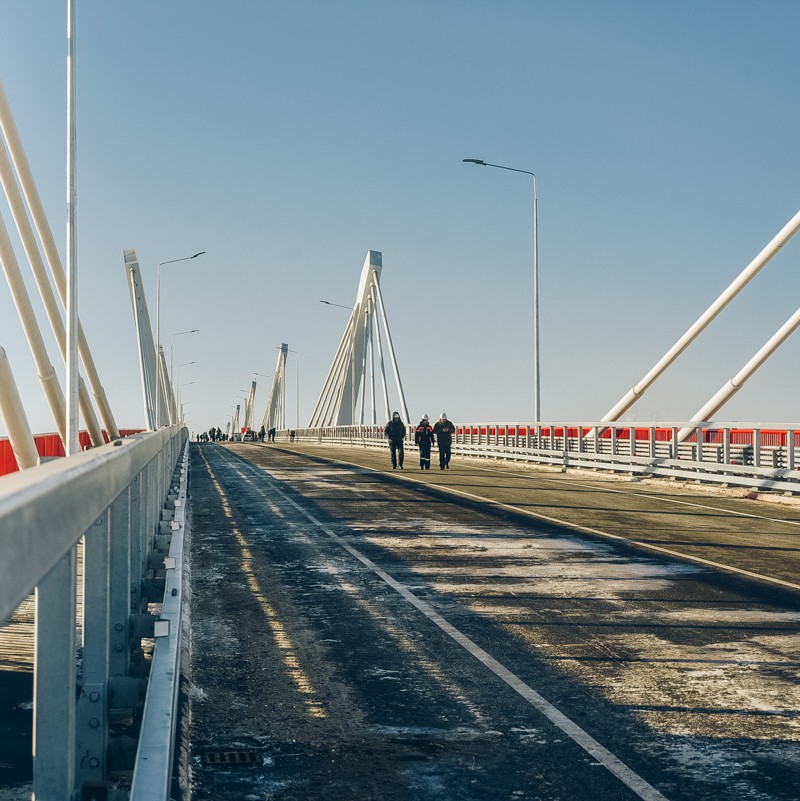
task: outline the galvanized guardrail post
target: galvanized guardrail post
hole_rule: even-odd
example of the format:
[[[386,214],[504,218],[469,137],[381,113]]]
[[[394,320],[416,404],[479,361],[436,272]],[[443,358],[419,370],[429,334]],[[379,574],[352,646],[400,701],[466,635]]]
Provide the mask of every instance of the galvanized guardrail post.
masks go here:
[[[110,554],[109,509],[86,533],[84,538],[83,615],[82,682],[76,710],[76,778],[79,786],[102,782],[105,775],[108,731],[108,701],[107,692],[109,653],[109,624]]]
[[[112,736],[109,722],[123,708],[133,724],[136,708],[144,706],[144,678],[131,675],[145,666],[131,659],[131,644],[154,629],[152,615],[139,616],[144,595],[163,589],[164,579],[149,578],[158,512],[171,485],[172,466],[185,439],[185,428],[147,434],[5,477],[0,488],[0,546],[6,558],[0,565],[0,613],[5,618],[34,586],[36,590],[36,618],[34,706],[34,797],[40,801],[72,801],[76,795],[106,797],[111,791],[109,773],[133,764],[133,754],[120,737]],[[77,545],[79,538],[84,537],[83,636],[79,662],[76,656]]]
[[[36,632],[34,666],[35,677],[34,690],[34,797],[40,801],[63,801],[72,797],[75,785],[76,593],[77,589],[76,572],[77,556],[76,547],[72,547],[39,584],[36,589]]]
[[[577,444],[571,436],[571,424],[563,423],[562,434],[558,433],[559,425],[538,423],[527,426],[524,438],[517,423],[483,423],[463,425],[455,440],[455,453],[528,462],[601,470],[750,487],[757,489],[800,493],[800,472],[796,472],[797,462],[794,442],[796,427],[773,426],[763,429],[751,424],[737,426],[735,438],[729,423],[714,427],[706,422],[704,431],[698,432],[698,425],[692,425],[695,441],[680,443],[679,431],[685,423],[641,424],[644,433],[639,441],[635,422],[616,426],[591,422],[572,423],[577,433]],[[384,447],[385,441],[381,427],[366,426],[353,428],[306,429],[301,433],[304,440],[337,445],[359,442],[366,447]],[[627,447],[619,440],[629,437]],[[752,444],[744,442],[745,434]],[[787,444],[784,456],[784,436]]]

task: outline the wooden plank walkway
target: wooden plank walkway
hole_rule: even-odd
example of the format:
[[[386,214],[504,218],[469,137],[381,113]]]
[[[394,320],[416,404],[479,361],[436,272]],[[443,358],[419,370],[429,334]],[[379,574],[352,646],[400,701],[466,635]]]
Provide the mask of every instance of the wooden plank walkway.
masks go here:
[[[0,622],[0,671],[33,672],[34,660],[35,612],[35,597],[32,593],[17,608],[8,620]],[[82,590],[83,574],[83,541],[78,544],[77,573],[78,590],[77,595],[77,642],[81,643],[81,633],[83,613],[83,594]]]
[[[18,607],[8,621],[0,625],[0,671],[33,672],[35,605],[35,599],[32,594]]]

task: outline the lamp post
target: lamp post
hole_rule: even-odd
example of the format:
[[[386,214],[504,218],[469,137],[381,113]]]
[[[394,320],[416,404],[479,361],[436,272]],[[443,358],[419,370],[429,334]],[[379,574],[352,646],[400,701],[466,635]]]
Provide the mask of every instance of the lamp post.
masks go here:
[[[289,353],[294,353],[296,357],[294,365],[294,390],[296,406],[296,411],[297,415],[295,419],[294,428],[300,428],[300,354],[295,350],[290,350]]]
[[[183,420],[183,400],[181,397],[181,388],[190,386],[188,384],[194,384],[194,381],[188,381],[184,384],[178,384],[178,408],[181,412],[181,420]],[[194,364],[194,362],[191,363]]]
[[[538,213],[537,182],[535,173],[525,170],[489,163],[479,159],[462,159],[462,163],[470,163],[481,166],[486,166],[529,175],[533,177],[533,351],[534,387],[534,422],[541,422],[540,399],[539,312],[539,281],[538,258]]]
[[[199,329],[192,329],[190,330],[178,332],[171,334],[170,339],[170,367],[169,371],[170,383],[173,383],[173,343],[174,337],[179,335],[190,334],[199,332]]]
[[[240,400],[244,403],[245,413],[246,417],[247,398],[243,396],[236,396],[238,400]],[[237,408],[241,408],[241,404],[237,404]],[[240,423],[240,428],[243,421],[239,421]]]
[[[160,275],[161,267],[168,264],[194,259],[206,253],[204,250],[187,257],[166,261],[159,263],[157,270],[157,309],[156,356],[158,384],[156,423],[157,427],[162,426],[161,392],[162,380],[161,382],[160,341]]]
[[[271,377],[266,374],[262,374],[254,371],[253,376],[253,382],[256,382],[256,376],[258,376],[267,378]],[[255,425],[255,393],[254,391],[253,410],[253,419],[252,421],[254,429]]]
[[[188,401],[184,402],[181,402],[179,407],[180,419],[181,422],[184,422],[185,415],[184,408],[182,408],[186,405],[190,405],[192,401]]]
[[[355,419],[356,396],[355,393],[355,367],[354,358],[350,358],[351,371],[350,369],[351,374],[350,378],[351,382],[351,420]],[[354,307],[342,305],[325,300],[320,300],[319,302],[326,305],[333,306],[349,310],[352,316],[354,309]],[[354,345],[352,349],[354,353]]]
[[[299,352],[289,349],[287,351],[294,354],[298,357],[296,361],[296,429],[299,429],[299,368]]]
[[[180,369],[185,366],[196,364],[196,360],[191,361],[179,364],[177,368],[177,382],[178,388],[178,403],[180,403]]]
[[[68,457],[80,453],[79,384],[80,380],[79,369],[78,269],[77,258],[77,192],[76,71],[75,37],[76,33],[75,0],[67,0],[67,155],[66,162],[67,178],[66,275],[65,326],[66,364],[66,429],[65,452]]]
[[[253,411],[253,404],[250,403],[251,390],[245,389],[241,389],[240,392],[247,396],[245,401],[243,427],[251,430],[253,421],[250,419]],[[254,392],[253,395],[253,402],[254,400]]]

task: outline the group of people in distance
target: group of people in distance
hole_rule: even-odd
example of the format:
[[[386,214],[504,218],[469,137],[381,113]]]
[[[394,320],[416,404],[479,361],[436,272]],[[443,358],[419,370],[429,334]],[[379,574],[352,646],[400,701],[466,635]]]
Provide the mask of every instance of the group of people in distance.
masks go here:
[[[443,411],[436,425],[431,426],[428,415],[423,415],[414,432],[414,440],[419,449],[420,469],[430,470],[431,460],[431,449],[434,444],[438,444],[439,454],[439,465],[441,470],[449,469],[451,455],[452,437],[456,430],[454,425]],[[394,412],[391,419],[385,426],[384,432],[389,441],[392,469],[398,468],[403,469],[404,457],[404,444],[406,436],[406,425],[401,419],[398,412]]]

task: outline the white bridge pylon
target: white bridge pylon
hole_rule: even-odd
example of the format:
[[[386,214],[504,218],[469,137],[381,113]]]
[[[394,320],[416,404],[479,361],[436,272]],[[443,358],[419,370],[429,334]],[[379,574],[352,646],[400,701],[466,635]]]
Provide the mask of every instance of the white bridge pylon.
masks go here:
[[[376,424],[378,415],[375,386],[375,344],[376,347],[383,393],[383,421],[388,420],[391,414],[384,356],[384,343],[381,332],[385,335],[385,348],[391,362],[400,409],[405,421],[409,422],[409,415],[401,382],[380,286],[380,276],[382,268],[382,253],[370,249],[364,263],[354,306],[310,421],[309,427],[319,427],[365,423],[366,397],[368,390],[370,397],[371,424]]]
[[[268,399],[262,425],[268,431],[272,428],[285,429],[285,368],[288,351],[288,344],[283,342],[280,348],[273,382]],[[252,391],[253,395],[255,391],[255,381],[253,381]]]

